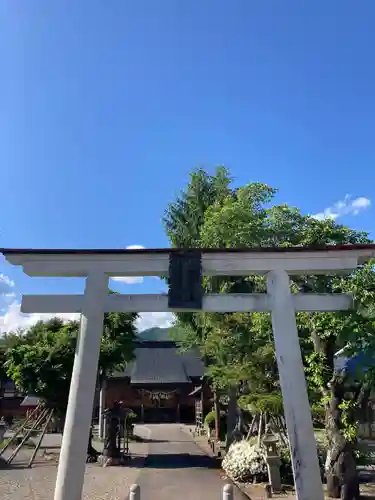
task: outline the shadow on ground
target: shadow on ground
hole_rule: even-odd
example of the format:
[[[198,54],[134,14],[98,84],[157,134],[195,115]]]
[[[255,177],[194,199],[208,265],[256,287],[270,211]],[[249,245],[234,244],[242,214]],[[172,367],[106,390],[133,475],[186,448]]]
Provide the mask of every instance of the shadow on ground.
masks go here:
[[[151,454],[147,456],[144,465],[145,468],[166,469],[197,468],[216,469],[220,468],[220,460],[212,457],[196,454]]]
[[[9,464],[1,464],[0,462],[0,470],[5,470],[26,469],[31,470],[40,467],[55,467],[56,469],[57,463],[58,462],[54,461],[35,461],[32,465],[32,467],[29,467],[27,462],[16,462],[16,461]]]
[[[134,441],[132,442],[152,443],[170,443],[171,441],[167,439],[161,439],[143,438],[138,438],[129,440],[130,442]],[[187,440],[173,440],[173,443],[185,443],[189,442],[188,438]]]

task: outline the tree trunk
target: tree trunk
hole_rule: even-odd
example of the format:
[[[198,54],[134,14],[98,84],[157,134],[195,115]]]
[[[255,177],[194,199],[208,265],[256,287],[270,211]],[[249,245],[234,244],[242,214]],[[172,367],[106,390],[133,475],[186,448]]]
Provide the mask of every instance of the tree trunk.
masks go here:
[[[247,433],[247,427],[245,421],[245,420],[242,409],[237,406],[237,419],[236,428],[240,434],[241,433],[243,435]]]
[[[339,498],[342,500],[360,500],[359,481],[356,465],[356,460],[352,446],[347,446],[339,455],[337,459],[327,472],[327,486],[328,496],[331,498]]]
[[[236,426],[237,416],[237,388],[237,386],[230,387],[228,394],[229,397],[228,402],[227,423],[226,446],[226,451],[228,451],[230,446],[232,443],[234,438],[234,434]]]
[[[213,390],[214,407],[215,415],[215,438],[218,442],[220,439],[220,405],[218,393],[215,387]]]
[[[329,498],[339,498],[342,500],[359,500],[360,496],[359,491],[359,479],[356,465],[355,446],[347,441],[344,436],[340,425],[341,419],[341,412],[338,405],[342,402],[344,388],[338,384],[332,384],[332,396],[330,401],[326,407],[326,427],[328,442],[328,451],[325,469],[327,480],[327,487]]]
[[[360,496],[359,491],[359,479],[356,465],[355,448],[355,444],[348,442],[343,433],[342,422],[342,412],[339,407],[341,403],[345,400],[345,395],[349,388],[345,386],[345,374],[340,375],[334,371],[335,336],[322,339],[316,332],[312,332],[312,338],[315,352],[324,355],[325,361],[325,369],[330,373],[332,377],[327,386],[321,388],[324,396],[330,398],[326,406],[326,431],[328,443],[328,448],[327,457],[325,465],[325,473],[327,481],[327,489],[329,498],[339,498],[342,500],[359,500]],[[357,401],[359,393],[353,399]],[[355,421],[354,415],[352,420]]]

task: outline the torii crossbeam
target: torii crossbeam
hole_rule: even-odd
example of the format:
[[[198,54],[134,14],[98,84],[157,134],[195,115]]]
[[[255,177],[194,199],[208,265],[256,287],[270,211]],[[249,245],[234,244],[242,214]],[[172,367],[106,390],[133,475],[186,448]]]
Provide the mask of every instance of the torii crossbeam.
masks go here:
[[[200,310],[222,312],[270,311],[271,315],[279,374],[292,459],[297,498],[301,500],[324,500],[314,435],[295,317],[295,311],[331,311],[348,309],[351,305],[351,296],[336,294],[291,294],[289,275],[348,273],[375,256],[375,245],[345,245],[320,248],[240,249],[199,249],[202,274],[228,276],[267,275],[267,294],[213,294],[204,296]],[[108,281],[109,277],[132,276],[168,276],[170,254],[179,250],[167,249],[107,250],[44,250],[2,249],[2,253],[11,264],[22,266],[28,276],[85,277],[86,283],[84,295],[25,295],[22,300],[22,311],[29,313],[81,313],[80,333],[78,338],[56,484],[54,500],[81,500],[87,447],[96,382],[96,374],[105,312],[155,312],[168,310],[168,295],[108,295]]]

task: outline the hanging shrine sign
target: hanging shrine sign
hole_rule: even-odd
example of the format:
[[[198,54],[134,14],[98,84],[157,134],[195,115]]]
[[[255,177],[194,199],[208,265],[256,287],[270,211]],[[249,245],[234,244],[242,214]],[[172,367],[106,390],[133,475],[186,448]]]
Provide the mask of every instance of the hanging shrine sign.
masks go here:
[[[175,397],[176,391],[177,390],[169,391],[150,391],[143,389],[140,391],[142,395],[146,396],[153,402],[158,402],[162,401],[171,400]]]
[[[169,275],[168,282],[169,286],[168,297],[168,307],[171,309],[201,310],[203,298],[201,252],[197,250],[193,250],[181,249],[170,253],[169,260]]]

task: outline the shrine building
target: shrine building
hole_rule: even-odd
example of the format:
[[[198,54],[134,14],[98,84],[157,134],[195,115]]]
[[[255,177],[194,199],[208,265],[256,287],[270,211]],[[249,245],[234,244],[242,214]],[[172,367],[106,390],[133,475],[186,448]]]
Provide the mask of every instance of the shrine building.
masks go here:
[[[133,410],[137,415],[140,422],[176,422],[193,423],[196,419],[197,397],[204,411],[210,411],[211,405],[208,390],[203,384],[203,390],[196,390],[202,387],[204,371],[204,366],[197,351],[192,350],[181,353],[174,341],[141,341],[136,344],[134,361],[130,362],[124,371],[115,373],[107,380],[103,406],[111,407],[115,401],[122,401],[125,406]]]

